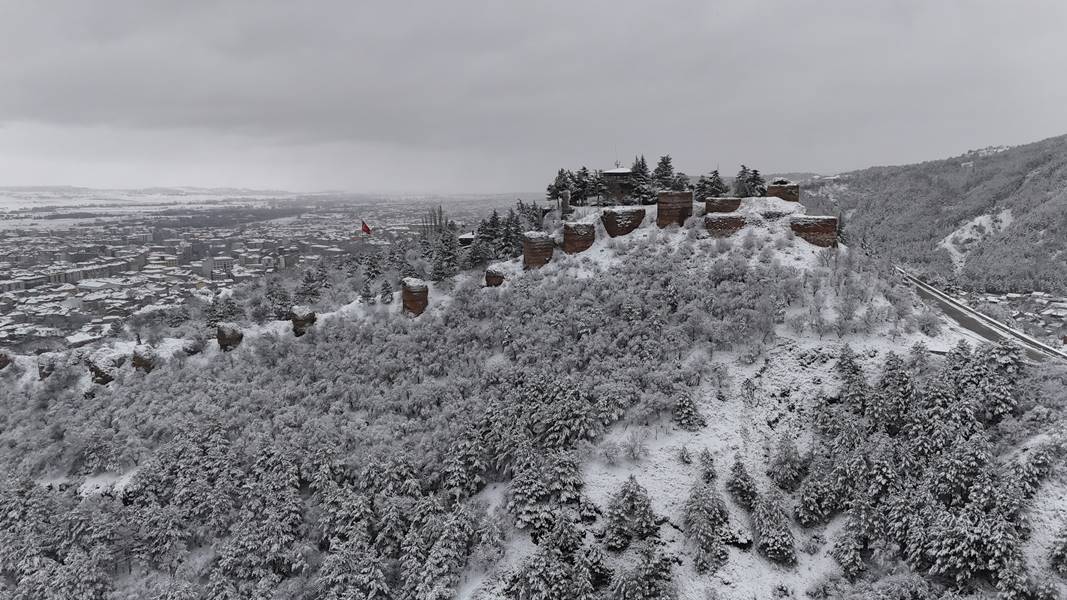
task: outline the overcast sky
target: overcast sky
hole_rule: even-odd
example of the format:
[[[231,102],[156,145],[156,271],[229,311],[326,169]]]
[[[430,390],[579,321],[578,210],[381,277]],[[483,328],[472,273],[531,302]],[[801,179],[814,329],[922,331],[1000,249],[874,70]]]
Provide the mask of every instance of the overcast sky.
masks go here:
[[[72,185],[130,187],[157,185],[232,186],[301,190],[500,192],[541,190],[559,166],[610,168],[617,159],[628,165],[635,153],[673,155],[676,167],[693,175],[717,167],[732,174],[742,161],[766,172],[843,170],[945,157],[985,145],[1025,143],[1067,132],[1067,35],[1067,1],[962,0],[604,1],[264,1],[0,1],[0,185]]]

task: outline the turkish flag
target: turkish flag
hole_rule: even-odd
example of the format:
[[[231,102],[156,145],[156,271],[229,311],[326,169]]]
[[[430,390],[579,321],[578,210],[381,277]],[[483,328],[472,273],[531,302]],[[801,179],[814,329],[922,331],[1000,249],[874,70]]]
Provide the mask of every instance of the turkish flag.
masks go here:
[[[367,234],[371,234],[372,232],[371,228],[369,226],[366,222],[361,220],[362,225],[361,228],[363,233]]]

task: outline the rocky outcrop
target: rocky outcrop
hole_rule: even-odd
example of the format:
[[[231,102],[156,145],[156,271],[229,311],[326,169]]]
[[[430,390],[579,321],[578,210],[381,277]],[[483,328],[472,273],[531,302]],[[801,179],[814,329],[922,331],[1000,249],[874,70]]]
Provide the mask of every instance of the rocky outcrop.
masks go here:
[[[111,349],[102,348],[85,358],[85,363],[90,373],[93,382],[100,385],[107,385],[113,381],[117,370],[125,363],[127,356],[118,356],[112,353]]]
[[[38,356],[37,361],[37,368],[39,380],[44,380],[54,373],[56,366],[56,362],[55,357],[47,354],[45,355]]]
[[[658,195],[657,208],[657,226],[663,228],[672,224],[683,225],[688,218],[692,216],[693,210],[693,191],[660,191]]]
[[[629,234],[641,225],[646,215],[646,209],[638,207],[620,207],[616,208],[607,208],[602,212],[601,219],[606,231],[610,237],[617,237]]]
[[[308,329],[317,321],[317,314],[307,306],[297,305],[291,308],[289,315],[292,325],[293,332],[295,337],[300,337],[307,333]]]
[[[0,352],[0,372],[4,369],[9,365],[13,363],[13,359],[10,355],[5,352]]]
[[[793,216],[790,221],[790,227],[796,235],[814,245],[824,247],[835,247],[838,242],[838,218],[831,216]]]
[[[419,316],[424,312],[428,305],[428,286],[426,282],[420,279],[412,277],[408,277],[401,280],[402,288],[402,303],[404,311],[413,316]]]
[[[593,244],[595,240],[595,226],[591,223],[584,223],[566,222],[563,226],[563,249],[565,253],[570,254],[580,253],[590,248]]]
[[[243,334],[240,328],[236,325],[232,323],[222,323],[217,326],[216,336],[220,349],[225,352],[230,351],[240,345],[243,340]]]
[[[742,199],[738,197],[721,197],[719,198],[709,198],[705,200],[705,214],[714,213],[724,213],[733,212],[739,209],[741,205]]]
[[[767,189],[766,196],[771,197],[776,197],[789,202],[800,202],[800,185],[792,182],[784,182],[776,181],[768,184]]]
[[[139,345],[134,350],[131,359],[131,363],[133,367],[146,373],[150,373],[157,365],[159,358],[157,354],[148,346],[144,345]]]
[[[548,233],[537,231],[530,231],[523,234],[523,263],[525,269],[534,269],[542,267],[550,261],[554,251],[555,241]]]
[[[503,270],[492,265],[485,271],[485,285],[488,287],[499,287],[505,280],[505,274]]]
[[[711,236],[716,238],[727,237],[735,233],[745,226],[746,220],[744,216],[736,213],[714,213],[705,216],[704,221],[706,229]]]

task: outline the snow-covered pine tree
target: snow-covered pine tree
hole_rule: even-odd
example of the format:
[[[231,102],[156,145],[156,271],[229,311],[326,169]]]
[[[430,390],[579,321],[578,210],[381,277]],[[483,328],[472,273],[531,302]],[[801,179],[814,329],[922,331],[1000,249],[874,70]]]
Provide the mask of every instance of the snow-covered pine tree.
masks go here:
[[[301,281],[295,293],[295,301],[301,304],[311,304],[318,300],[321,294],[321,285],[313,269],[309,269],[304,271]]]
[[[522,238],[523,230],[520,219],[514,210],[509,209],[507,216],[504,218],[498,247],[496,255],[499,258],[512,258],[521,255],[522,251]]]
[[[635,159],[634,163],[631,168],[628,198],[632,201],[638,204],[650,204],[654,202],[656,198],[656,190],[653,179],[643,155]]]
[[[707,422],[705,418],[700,412],[691,394],[683,393],[677,399],[674,408],[674,420],[683,430],[690,431],[696,431],[706,426]]]
[[[439,282],[454,276],[459,272],[459,243],[455,231],[447,226],[440,234],[440,240],[435,251],[430,275],[432,280]]]
[[[711,484],[698,480],[691,490],[683,510],[683,523],[687,537],[695,542],[697,549],[694,559],[694,566],[698,573],[703,573],[714,569],[726,560],[726,555],[723,536],[728,519],[728,510],[725,503]]]
[[[674,182],[675,172],[670,155],[661,156],[655,168],[652,173],[652,181],[653,185],[656,190],[670,190]]]
[[[770,479],[781,489],[788,492],[796,491],[806,474],[807,464],[800,454],[795,441],[791,436],[783,435],[779,440],[769,466],[767,473]]]
[[[765,196],[767,191],[767,186],[764,179],[757,169],[753,169],[748,173],[747,187],[752,196]]]
[[[752,522],[756,547],[758,551],[770,560],[781,564],[790,565],[796,562],[793,534],[789,527],[789,519],[783,507],[781,498],[776,492],[761,494],[756,501],[752,514]]]
[[[734,462],[731,467],[730,475],[726,482],[727,489],[739,505],[749,510],[753,508],[758,497],[758,493],[755,482],[745,467],[741,459],[740,455],[736,455]]]
[[[611,497],[605,514],[606,524],[604,543],[607,550],[620,551],[626,549],[633,540],[643,540],[658,533],[658,518],[652,510],[651,502],[646,490],[636,480],[632,474],[616,494]]]
[[[734,195],[738,197],[749,197],[753,195],[750,186],[750,171],[746,165],[742,164],[737,174],[734,179],[733,185],[734,191]]]
[[[650,544],[642,545],[639,561],[633,569],[620,574],[616,579],[611,590],[611,600],[663,600],[673,597],[671,586],[672,577],[671,558],[660,553]]]
[[[688,175],[683,172],[677,172],[672,179],[669,189],[673,191],[687,191],[692,189],[691,181]]]
[[[584,165],[574,174],[574,183],[572,200],[572,204],[576,206],[582,206],[587,205],[590,197],[596,196],[595,183],[593,173]]]
[[[383,280],[379,290],[379,299],[382,304],[391,304],[393,300],[394,289],[387,278]]]
[[[705,447],[699,452],[700,476],[702,481],[709,483],[713,482],[717,477],[717,473],[713,457],[710,451]]]
[[[372,289],[371,280],[365,279],[360,292],[360,299],[367,304],[375,304],[377,301],[377,297]]]

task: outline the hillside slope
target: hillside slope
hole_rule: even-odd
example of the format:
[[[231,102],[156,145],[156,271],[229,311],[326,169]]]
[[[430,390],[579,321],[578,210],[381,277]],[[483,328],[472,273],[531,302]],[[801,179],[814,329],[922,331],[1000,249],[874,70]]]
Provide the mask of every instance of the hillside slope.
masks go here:
[[[347,307],[325,316],[300,338],[275,321],[228,353],[210,341],[204,352],[184,359],[177,353],[148,373],[122,365],[109,385],[92,384],[82,364],[61,361],[43,381],[18,361],[0,373],[0,513],[0,598],[269,598],[625,600],[794,597],[855,598],[941,597],[947,586],[981,594],[996,587],[1016,597],[1038,585],[1065,588],[1059,579],[1047,584],[1063,518],[1063,370],[1027,367],[1013,348],[965,348],[960,333],[941,326],[884,262],[846,249],[821,249],[795,236],[782,220],[754,220],[731,239],[712,239],[696,219],[660,231],[652,214],[630,235],[609,239],[598,223],[593,247],[527,272],[511,260],[501,287],[484,287],[479,270],[432,287],[427,312],[412,319],[395,306]]]
[[[1067,135],[1021,146],[990,148],[947,159],[902,166],[876,167],[842,174],[834,178],[814,179],[805,183],[803,202],[819,212],[845,215],[850,239],[899,262],[972,288],[991,291],[1032,291],[1067,292],[1067,270],[1063,266],[1067,252]]]

